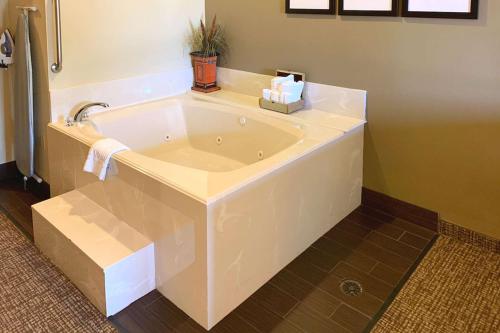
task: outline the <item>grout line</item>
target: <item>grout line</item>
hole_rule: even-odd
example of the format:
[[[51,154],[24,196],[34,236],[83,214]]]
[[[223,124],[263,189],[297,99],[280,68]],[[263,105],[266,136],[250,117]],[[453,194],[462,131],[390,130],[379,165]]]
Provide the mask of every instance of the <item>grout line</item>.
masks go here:
[[[343,304],[346,305],[348,304],[344,303],[346,302],[340,301],[339,305],[335,307],[335,308],[330,315],[329,314],[327,318],[332,319],[331,317],[338,311]]]
[[[391,253],[392,254],[394,254],[407,261],[413,262],[419,257],[412,259],[413,258],[408,258],[401,255],[397,252],[382,246],[367,239],[366,241],[372,245],[382,249]],[[372,258],[379,262],[381,262],[381,261],[374,258]]]
[[[347,330],[347,331],[352,332],[351,329],[350,329],[342,324],[333,319],[332,317],[338,309],[339,308],[343,305],[344,305],[354,311],[357,312],[363,316],[368,320],[367,327],[370,323],[370,321],[374,318],[370,316],[368,316],[359,310],[352,306],[344,302],[342,302],[339,306],[328,318],[328,319]]]
[[[400,220],[420,229],[425,231],[434,233],[436,235],[437,231],[423,226],[400,217],[394,216],[383,211],[377,208],[372,208],[374,207],[366,206],[373,210],[384,215]],[[360,211],[359,213],[365,216],[371,217],[376,220],[384,223],[389,224],[394,227],[401,228],[399,229],[406,230],[402,228],[394,225],[390,222],[383,221],[383,220],[377,217],[368,214],[364,212]],[[423,236],[418,237],[423,238],[427,239],[427,238]],[[430,240],[434,237],[429,237],[428,240]]]
[[[296,302],[286,314],[282,316],[282,315],[278,314],[275,310],[270,307],[264,305],[255,297],[253,296],[256,294],[253,294],[249,297],[253,299],[253,301],[256,303],[261,307],[267,311],[286,321],[293,326],[303,331],[302,329],[287,319],[286,316],[290,314],[293,310],[299,306],[302,302],[293,296],[285,292],[278,287],[273,284],[272,285],[272,286],[279,290],[283,292],[295,300]]]
[[[411,251],[412,250],[416,250],[420,253],[422,250],[415,247],[406,243],[406,242],[394,239],[376,230],[373,230],[373,233],[376,234],[380,235],[380,236],[388,238],[392,241],[396,242],[399,245],[405,247],[409,247]],[[405,234],[411,234],[408,232],[406,230],[400,238]],[[385,247],[386,246],[378,245],[390,251],[392,251],[391,250]],[[367,239],[368,242],[371,242],[370,239]],[[429,242],[431,240],[426,240],[426,242]],[[415,257],[414,261],[416,259]]]
[[[346,263],[342,260],[341,260],[335,264],[329,272],[326,273],[331,274],[333,274],[333,272],[337,267],[338,266],[342,263]]]
[[[244,322],[249,325],[249,326],[253,328],[258,332],[265,333],[259,329],[252,324],[252,323],[247,320],[241,315],[235,311],[233,309],[233,312],[231,313],[233,313]]]
[[[370,273],[366,273],[361,271],[355,267],[346,262],[345,263],[345,264],[354,270],[358,271],[362,274],[369,275],[369,276],[377,281],[382,283],[387,286],[392,288],[393,286],[386,282],[374,276],[371,276]],[[378,298],[377,296],[373,295],[371,295],[377,298]],[[341,276],[334,274],[339,277]]]
[[[285,318],[294,310],[298,307],[301,302],[302,304],[302,302],[298,300],[295,305],[288,310],[283,316],[279,316],[282,317],[283,319],[287,319]]]
[[[350,251],[350,253],[354,253],[359,256],[367,258],[370,260],[375,261],[375,265],[374,266],[380,261],[369,256],[363,253],[358,251],[355,249],[350,248],[339,243],[335,240],[331,238],[323,237],[329,241],[333,242],[338,246]],[[317,247],[313,244],[312,247],[322,253],[329,256],[333,256],[328,252],[323,250]],[[338,265],[338,264],[339,263],[335,264],[333,268]],[[327,273],[331,272],[331,270],[328,272]],[[325,272],[324,270],[321,271]],[[342,261],[344,260],[339,260]]]
[[[357,254],[368,258],[378,263],[382,263],[387,265],[388,267],[391,264],[385,263],[356,249],[347,247],[342,244],[339,243],[331,238],[324,237],[327,239],[348,250]],[[409,259],[400,255],[397,253],[373,243],[368,240],[363,240],[365,241],[376,247],[389,252],[392,254],[396,255],[402,259],[411,263],[412,263],[417,259]],[[312,246],[319,251],[326,254],[330,255],[329,253],[325,251],[314,246],[314,243]],[[400,270],[393,268],[392,267],[393,270],[404,273],[407,270]],[[316,265],[312,264],[313,265],[316,267]]]
[[[378,222],[383,224],[388,225],[393,228],[401,231],[402,235],[406,230],[398,226],[393,225],[389,222],[386,222],[370,215],[368,215],[364,213],[359,212],[359,214],[363,214],[362,215],[367,217],[372,218]],[[378,231],[375,229],[369,228],[365,226],[359,222],[351,219],[347,219],[350,221],[355,224],[359,226],[363,226],[371,230],[370,231],[370,232],[374,231]],[[381,233],[387,237],[392,239],[394,240],[398,240],[398,239],[390,235],[383,233],[379,231],[379,233]],[[368,234],[361,239],[364,239],[370,234]]]
[[[389,252],[394,255],[396,255],[402,259],[406,260],[405,261],[413,262],[417,259],[410,259],[401,255],[398,253],[387,248],[381,246],[367,239],[362,240],[372,245],[385,251]],[[341,244],[339,244],[346,248],[352,251],[370,258],[378,262],[382,262],[381,261],[375,258],[361,252],[360,252],[356,249],[349,248]],[[338,243],[330,238],[329,237],[328,239],[333,241]]]
[[[308,281],[297,275],[289,269],[285,269],[287,272],[291,274],[300,281],[309,285],[310,286],[312,286],[311,290],[312,292],[315,288],[327,294],[335,300],[339,302],[339,304],[343,302],[335,296],[314,285]],[[307,306],[307,304],[303,302],[304,301],[298,299],[287,291],[278,286],[271,282],[270,282],[272,286],[276,288],[299,302],[291,309],[293,309],[301,303]],[[338,308],[338,306],[335,310],[335,312]],[[287,315],[289,314],[288,312]]]
[[[332,297],[336,299],[338,299],[337,297],[326,290],[318,286],[315,286],[315,288],[316,288],[327,294]],[[312,285],[309,281],[305,280],[299,276],[294,273],[294,272],[287,270],[290,274],[294,275],[295,277],[300,279],[303,280],[310,285]],[[357,311],[361,313],[370,318],[372,317],[358,309]],[[338,300],[341,302],[342,302],[342,300]],[[370,294],[370,296],[374,296]],[[337,275],[336,277],[338,277]]]
[[[377,262],[374,266],[368,273],[371,277],[373,275],[370,275],[374,272],[375,268],[377,268],[378,265],[382,263],[381,262]]]
[[[307,333],[303,328],[297,325],[291,321],[287,319],[287,317],[292,311],[298,307],[301,302],[299,301],[283,316],[278,316],[288,323],[290,325],[296,328],[302,332]],[[277,315],[276,313],[272,312],[273,313]]]
[[[336,321],[330,317],[328,317],[327,320],[329,320],[339,326],[346,330],[346,331],[351,332],[352,332],[352,330],[343,325],[343,324]]]
[[[401,240],[397,240],[403,244],[408,246],[421,252],[423,251],[425,247],[423,248],[419,248],[407,243]],[[414,234],[410,232],[405,231],[405,234],[408,234],[419,238],[423,240],[427,243],[431,241],[431,239],[427,239],[420,236]],[[402,238],[403,234],[401,237]]]
[[[352,220],[347,217],[342,221],[347,221],[355,225],[363,228],[369,231],[368,232],[367,234],[362,236],[353,232],[352,232],[341,226],[337,225],[333,228],[339,228],[337,229],[352,236],[354,236],[363,239],[367,237],[373,229],[370,228],[366,226],[359,224]]]

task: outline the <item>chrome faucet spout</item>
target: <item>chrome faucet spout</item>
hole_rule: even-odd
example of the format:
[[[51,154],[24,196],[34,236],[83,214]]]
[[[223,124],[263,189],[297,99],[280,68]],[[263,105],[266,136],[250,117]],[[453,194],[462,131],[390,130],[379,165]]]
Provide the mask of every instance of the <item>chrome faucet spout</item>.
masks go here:
[[[92,107],[99,106],[103,107],[104,108],[108,108],[111,106],[107,103],[97,102],[99,103],[90,103],[85,105],[75,114],[74,118],[74,122],[80,122],[86,118],[87,117],[88,109]]]

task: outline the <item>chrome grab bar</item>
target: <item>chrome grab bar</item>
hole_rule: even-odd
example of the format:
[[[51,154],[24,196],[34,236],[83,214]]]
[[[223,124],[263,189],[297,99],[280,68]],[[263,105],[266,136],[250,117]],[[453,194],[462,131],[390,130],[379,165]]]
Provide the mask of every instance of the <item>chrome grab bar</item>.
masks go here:
[[[56,29],[56,44],[57,52],[56,61],[53,65],[52,63],[51,69],[53,73],[59,73],[62,69],[63,60],[62,47],[62,38],[61,23],[60,0],[54,0]]]

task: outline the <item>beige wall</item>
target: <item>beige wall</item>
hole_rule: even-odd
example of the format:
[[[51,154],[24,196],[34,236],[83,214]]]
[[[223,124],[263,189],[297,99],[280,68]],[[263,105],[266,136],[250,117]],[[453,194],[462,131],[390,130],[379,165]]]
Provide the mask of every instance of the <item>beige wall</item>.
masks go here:
[[[271,73],[274,68],[287,68],[306,72],[310,81],[368,90],[369,127],[366,139],[365,180],[366,187],[441,213],[443,219],[500,239],[500,0],[481,0],[480,20],[474,21],[454,20],[285,15],[284,0],[239,1],[236,6],[234,0],[207,0],[207,18],[216,13],[226,27],[232,50],[226,67],[262,73]]]
[[[27,6],[36,6],[39,10],[34,13],[30,13],[30,38],[32,51],[34,91],[35,154],[35,172],[44,179],[48,179],[48,167],[46,149],[46,127],[50,120],[48,84],[46,39],[45,0],[2,0],[1,15],[4,20],[2,30],[8,27],[15,39],[17,18],[19,14],[16,6],[20,5]],[[12,87],[15,65],[1,75],[4,87],[0,90],[3,94],[1,103],[2,111],[0,115],[0,131],[4,131],[0,137],[0,163],[14,160],[14,117],[16,110],[13,104],[13,97],[14,91]]]
[[[197,21],[204,16],[205,0],[150,0],[146,1],[130,0],[61,0],[63,32],[64,70],[59,74],[51,76],[50,87],[56,89],[160,72],[184,66],[189,66],[189,52],[185,48],[185,40],[189,27],[189,20]],[[53,41],[49,40],[50,50],[53,51]]]
[[[9,72],[2,70],[0,72],[0,164],[6,163],[14,160],[13,143],[13,118],[12,114],[10,93],[11,87],[9,79]],[[0,33],[7,28],[8,16],[8,0],[0,0]]]

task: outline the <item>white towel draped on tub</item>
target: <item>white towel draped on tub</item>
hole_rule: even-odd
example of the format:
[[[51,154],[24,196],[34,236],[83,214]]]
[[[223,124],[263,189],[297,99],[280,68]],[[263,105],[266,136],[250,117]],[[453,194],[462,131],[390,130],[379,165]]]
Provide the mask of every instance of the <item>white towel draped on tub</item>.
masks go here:
[[[118,141],[113,139],[108,138],[100,140],[93,144],[90,150],[83,170],[88,173],[92,173],[98,177],[102,181],[106,180],[106,176],[110,162],[112,156],[117,153],[130,150],[127,146]]]

